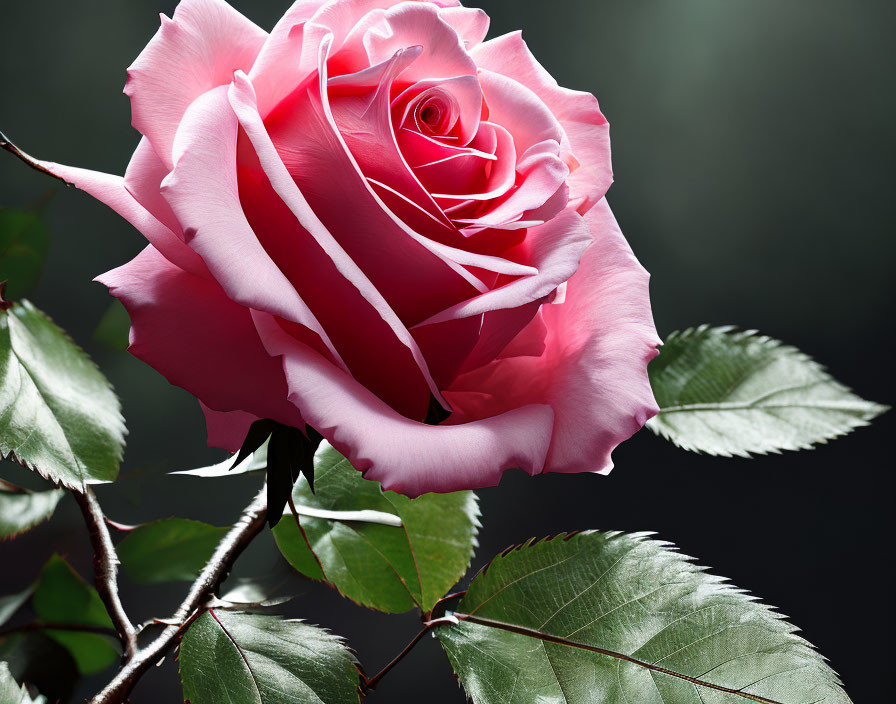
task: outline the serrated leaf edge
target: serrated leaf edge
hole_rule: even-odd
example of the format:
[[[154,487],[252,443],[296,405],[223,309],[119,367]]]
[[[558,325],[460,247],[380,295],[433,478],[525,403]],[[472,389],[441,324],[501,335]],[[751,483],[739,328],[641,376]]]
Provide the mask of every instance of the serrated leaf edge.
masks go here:
[[[735,345],[750,340],[807,364],[827,377],[826,383],[853,396],[865,406],[864,417],[850,418],[847,429],[834,431],[829,435],[810,442],[798,443],[747,451],[707,451],[670,432],[660,421],[664,413],[739,410],[763,410],[761,406],[753,407],[749,404],[737,404],[738,408],[723,408],[724,403],[697,404],[663,408],[645,424],[651,431],[680,448],[690,452],[712,456],[749,458],[771,454],[779,455],[786,451],[812,450],[831,441],[848,435],[855,429],[868,426],[873,419],[890,410],[889,406],[862,399],[849,387],[836,380],[825,366],[797,348],[770,336],[761,334],[755,329],[740,330],[736,325],[711,326],[706,324],[675,331],[669,334],[663,344],[688,340],[708,332],[712,334],[718,333],[730,337]],[[818,408],[807,404],[807,408]]]

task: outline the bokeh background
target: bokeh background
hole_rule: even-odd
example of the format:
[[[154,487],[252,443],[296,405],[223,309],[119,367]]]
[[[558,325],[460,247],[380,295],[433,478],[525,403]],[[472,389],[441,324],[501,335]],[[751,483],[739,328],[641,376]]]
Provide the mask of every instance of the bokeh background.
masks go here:
[[[611,122],[616,181],[608,197],[636,253],[651,272],[654,312],[660,334],[704,322],[752,327],[801,347],[865,397],[892,405],[894,393],[894,123],[896,100],[892,82],[896,4],[888,0],[479,0],[492,17],[492,37],[521,27],[534,53],[563,85],[595,92]],[[615,452],[616,470],[609,476],[505,476],[500,487],[480,492],[484,523],[474,569],[510,543],[567,529],[652,530],[787,614],[840,672],[855,702],[889,701],[893,655],[894,413],[868,428],[810,452],[741,460],[688,455],[644,431]],[[222,524],[234,519],[259,480],[251,477],[216,480],[164,477],[165,473],[221,459],[221,452],[205,448],[203,419],[194,399],[128,355],[100,345],[91,336],[110,300],[93,276],[124,262],[143,248],[143,238],[115,214],[74,189],[61,189],[48,213],[54,236],[48,268],[32,298],[96,358],[121,396],[130,434],[120,482],[97,491],[111,518],[133,523],[176,514]],[[176,3],[145,0],[91,2],[2,0],[0,4],[0,128],[35,156],[121,174],[139,138],[129,125],[129,105],[122,93],[125,69],[156,30],[160,11],[170,15]],[[238,564],[237,574],[255,571],[289,580],[285,588],[299,595],[285,610],[345,635],[370,674],[386,663],[417,630],[416,616],[386,616],[363,610],[324,588],[291,577],[267,533]],[[55,549],[89,576],[89,552],[74,503],[67,499],[51,522],[14,541],[0,544],[0,594],[23,588]],[[462,702],[464,698],[436,642],[427,638],[369,699],[376,702]],[[0,205],[27,206],[55,183],[0,153]],[[137,619],[169,615],[185,586],[138,587],[124,580],[124,598]],[[147,675],[133,695],[134,704],[180,702],[176,665],[171,658]],[[263,27],[272,27],[288,0],[234,0],[234,5]],[[109,678],[105,674],[85,681],[70,701],[81,701]],[[13,479],[23,472],[5,462],[0,474]]]

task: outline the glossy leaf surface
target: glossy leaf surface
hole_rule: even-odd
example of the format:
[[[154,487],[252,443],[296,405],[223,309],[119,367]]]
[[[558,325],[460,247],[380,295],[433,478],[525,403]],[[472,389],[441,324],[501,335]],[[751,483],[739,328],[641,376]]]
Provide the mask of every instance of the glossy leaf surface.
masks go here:
[[[719,704],[755,702],[797,704],[846,704],[850,701],[824,659],[783,618],[748,594],[707,573],[665,543],[637,534],[586,532],[535,542],[504,552],[474,579],[457,608],[458,625],[439,626],[436,631],[467,693],[476,704]]]
[[[354,658],[339,638],[319,628],[301,622],[268,615],[256,615],[212,609],[197,619],[184,635],[179,654],[180,670],[185,699],[195,704],[293,704],[300,702],[323,704],[357,704],[359,700],[359,675]]]
[[[0,456],[14,459],[54,482],[73,488],[81,488],[86,484],[112,481],[116,478],[123,450],[125,430],[119,402],[110,385],[92,361],[48,318],[26,300],[0,312],[0,408],[6,409],[0,414]]]
[[[48,491],[25,491],[0,480],[0,538],[10,538],[26,531],[52,516],[60,499],[65,495],[65,491],[61,489],[55,489]]]
[[[415,499],[381,489],[378,483],[364,479],[343,456],[324,442],[315,457],[315,489],[314,494],[303,477],[297,484],[292,497],[301,512],[305,509],[332,511],[374,511],[399,517],[402,526],[384,525],[381,516],[375,522],[334,520],[300,514],[301,532],[292,516],[286,515],[275,528],[274,534],[281,552],[297,570],[314,579],[323,579],[334,586],[345,596],[368,607],[387,612],[402,612],[417,607],[426,613],[467,571],[475,547],[479,513],[476,497],[472,492],[458,492],[450,494],[427,494]]]
[[[6,662],[0,662],[0,703],[5,704],[46,704],[46,698],[39,696],[33,699],[25,688],[15,681]]]
[[[863,400],[835,380],[817,363],[794,348],[752,332],[734,332],[730,327],[701,327],[670,334],[649,369],[651,384],[661,411],[647,423],[651,429],[684,449],[722,456],[744,456],[789,450],[807,449],[863,426],[887,408],[881,405]]]
[[[64,490],[34,491],[21,490],[5,482],[0,481],[0,538],[10,538],[24,532],[47,519],[52,515],[59,501],[65,494]]]
[[[135,582],[145,584],[172,581],[193,581],[208,561],[220,540],[230,530],[226,527],[217,527],[202,522],[179,518],[167,518],[142,525],[129,532],[116,548],[125,574]]]
[[[39,621],[111,628],[112,623],[96,590],[85,582],[61,556],[55,554],[44,567],[38,580],[32,602],[34,611]],[[47,630],[46,633],[69,650],[82,674],[89,674],[100,671],[118,660],[119,652],[113,640],[105,635],[64,630]]]

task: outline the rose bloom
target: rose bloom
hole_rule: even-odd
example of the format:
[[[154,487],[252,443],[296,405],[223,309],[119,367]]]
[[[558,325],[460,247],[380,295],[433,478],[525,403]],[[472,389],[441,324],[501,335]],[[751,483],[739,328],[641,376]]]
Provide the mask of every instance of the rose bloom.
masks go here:
[[[41,161],[45,168],[112,207],[138,229],[150,243],[134,260],[99,277],[131,314],[130,352],[197,397],[207,417],[209,444],[235,451],[258,418],[316,430],[368,477],[409,496],[495,485],[506,468],[529,472],[608,472],[611,451],[658,411],[645,372],[659,342],[650,311],[647,274],[634,257],[604,198],[612,179],[607,122],[591,94],[561,88],[531,54],[518,32],[486,41],[488,16],[454,1],[298,0],[269,35],[221,0],[184,0],[131,65],[126,85],[135,126],[143,135],[123,178]]]

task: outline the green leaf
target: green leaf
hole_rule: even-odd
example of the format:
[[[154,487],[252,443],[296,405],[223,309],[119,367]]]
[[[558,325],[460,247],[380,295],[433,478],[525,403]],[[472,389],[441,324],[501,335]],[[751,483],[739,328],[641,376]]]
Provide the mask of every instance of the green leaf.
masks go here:
[[[45,704],[46,699],[40,695],[36,698],[32,698],[25,687],[18,684],[10,672],[8,665],[4,662],[0,662],[0,704]]]
[[[276,525],[274,535],[280,550],[293,567],[308,577],[327,581],[345,596],[365,606],[387,612],[398,613],[417,607],[426,613],[463,575],[469,566],[476,543],[479,511],[475,494],[468,491],[449,494],[427,494],[413,500],[391,491],[384,492],[378,483],[365,479],[332,447],[323,442],[315,457],[315,489],[313,493],[304,477],[297,483],[292,496],[300,511],[301,533],[290,515]],[[384,525],[383,516],[370,516],[378,522],[350,521],[307,515],[315,511],[372,511],[399,517],[402,526]]]
[[[35,687],[51,702],[67,701],[77,681],[80,677],[74,660],[67,649],[43,633],[36,631],[25,633],[19,632],[0,638],[0,660],[7,664],[14,678],[18,681]]]
[[[20,592],[8,596],[0,597],[0,626],[7,622],[18,610],[30,598],[34,591],[35,585],[31,585]]]
[[[125,429],[118,400],[108,382],[87,355],[42,313],[29,302],[23,301],[0,313],[0,457],[11,457],[52,481],[80,490],[86,484],[112,481],[116,478],[123,450]]]
[[[113,349],[121,351],[126,350],[129,345],[130,318],[122,303],[115,298],[107,308],[94,331],[93,338],[97,341]]]
[[[85,582],[61,556],[53,555],[44,567],[38,580],[32,602],[34,612],[40,621],[112,628],[112,623],[96,590]],[[69,650],[82,674],[91,674],[99,671],[114,663],[119,657],[118,650],[111,639],[103,635],[91,633],[49,629],[46,633]]]
[[[805,449],[845,434],[869,421],[886,410],[885,406],[862,400],[836,381],[818,364],[794,348],[751,331],[735,333],[731,327],[711,328],[704,326],[671,334],[649,367],[650,381],[661,412],[647,423],[651,429],[684,449],[716,455],[747,457],[751,454]]]
[[[27,294],[37,282],[44,269],[50,246],[50,232],[41,216],[37,211],[2,207],[0,211],[0,281],[8,281],[7,296],[10,300],[15,300]]]
[[[474,579],[457,608],[457,625],[441,625],[435,631],[466,691],[475,704],[584,704],[692,704],[766,702],[845,704],[850,701],[822,657],[782,617],[744,592],[709,574],[663,542],[647,539],[646,534],[588,532],[564,535],[505,551]]]
[[[273,616],[244,614],[212,609],[197,619],[183,637],[179,658],[184,698],[194,704],[294,704],[298,702],[317,702],[321,704],[357,704],[359,700],[359,675],[354,658],[340,639],[317,627]]]
[[[125,573],[135,582],[145,584],[169,581],[194,581],[208,561],[219,542],[229,529],[183,518],[167,518],[142,525],[129,532],[116,548]]]
[[[52,515],[59,501],[65,493],[62,489],[34,492],[20,489],[6,482],[0,481],[0,538],[10,538],[24,532],[47,519]]]

